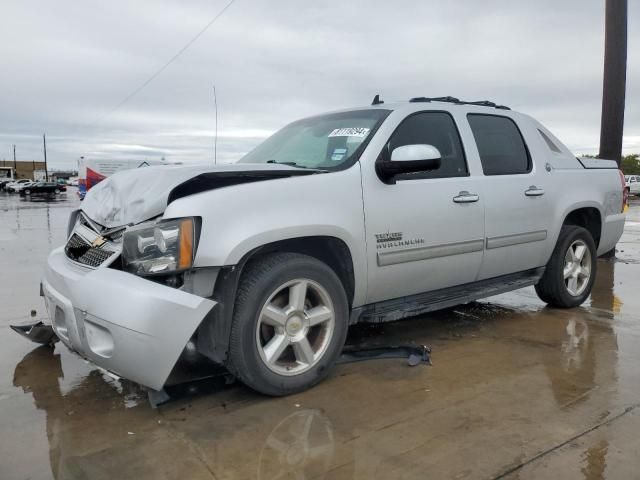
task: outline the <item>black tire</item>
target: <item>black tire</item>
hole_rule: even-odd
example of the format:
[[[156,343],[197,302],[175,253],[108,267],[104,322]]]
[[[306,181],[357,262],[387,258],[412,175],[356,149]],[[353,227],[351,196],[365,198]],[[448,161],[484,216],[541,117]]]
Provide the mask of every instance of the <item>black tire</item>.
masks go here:
[[[56,188],[54,191],[54,195],[55,193],[56,195],[60,193],[60,190]]]
[[[249,262],[241,278],[236,298],[231,330],[228,369],[246,385],[263,394],[274,396],[282,396],[308,389],[325,378],[340,354],[346,340],[348,325],[348,301],[341,281],[330,267],[313,257],[294,253],[277,253],[268,255]],[[271,370],[261,358],[256,338],[256,332],[259,327],[259,314],[263,307],[275,291],[282,285],[299,278],[307,279],[317,283],[327,292],[333,305],[334,320],[333,332],[322,355],[310,369],[295,375],[281,375]]]
[[[27,189],[24,191],[25,195],[29,195],[31,194],[31,190],[29,189]]]
[[[597,250],[593,239],[589,231],[582,227],[571,225],[564,225],[560,232],[558,240],[543,276],[535,287],[536,292],[540,299],[551,306],[559,308],[571,308],[581,305],[590,295],[597,272]],[[570,246],[577,241],[582,241],[586,246],[590,255],[591,263],[590,275],[586,287],[579,295],[572,295],[565,282],[564,275],[565,257]]]

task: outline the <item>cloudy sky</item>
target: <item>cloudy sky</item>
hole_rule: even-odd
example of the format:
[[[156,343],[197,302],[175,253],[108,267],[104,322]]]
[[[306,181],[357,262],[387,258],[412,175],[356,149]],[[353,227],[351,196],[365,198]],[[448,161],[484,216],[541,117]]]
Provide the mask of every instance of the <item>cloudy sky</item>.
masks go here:
[[[549,0],[523,1],[503,0],[412,1],[352,0],[348,1],[236,0],[200,38],[143,90],[115,111],[115,107],[169,60],[228,4],[230,0],[112,0],[108,2],[93,0],[1,0],[0,13],[3,23],[0,33],[0,159],[12,157],[11,144],[16,144],[18,160],[42,159],[42,132],[47,133],[48,157],[52,167],[73,167],[78,157],[156,159],[195,162],[212,160],[214,123],[212,88],[216,86],[219,108],[218,160],[234,160],[271,132],[297,118],[329,110],[367,104],[377,92],[387,101],[420,96],[450,95],[465,99],[490,99],[535,116],[577,153],[598,152],[604,27],[604,0]],[[640,152],[640,55],[640,2],[632,0],[629,4],[629,57],[624,152]]]

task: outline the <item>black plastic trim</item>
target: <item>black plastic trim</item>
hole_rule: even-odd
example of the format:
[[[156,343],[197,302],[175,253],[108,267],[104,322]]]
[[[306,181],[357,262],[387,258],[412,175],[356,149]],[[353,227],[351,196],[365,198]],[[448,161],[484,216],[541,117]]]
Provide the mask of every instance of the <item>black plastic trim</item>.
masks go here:
[[[277,170],[264,170],[233,172],[209,172],[201,174],[183,182],[172,189],[168,196],[167,205],[180,198],[215,189],[248,183],[298,176],[303,176],[326,172],[321,170],[303,169],[297,169]]]
[[[445,96],[443,97],[414,97],[409,100],[410,103],[431,102],[443,102],[452,103],[458,105],[465,105],[480,106],[499,109],[504,110],[511,110],[508,106],[503,105],[499,105],[494,102],[488,100],[474,101],[467,101],[461,100],[455,97],[449,96]]]
[[[350,324],[362,322],[377,323],[393,321],[451,307],[536,284],[544,273],[545,266],[520,272],[501,276],[460,285],[408,296],[377,302],[353,309],[350,320]]]

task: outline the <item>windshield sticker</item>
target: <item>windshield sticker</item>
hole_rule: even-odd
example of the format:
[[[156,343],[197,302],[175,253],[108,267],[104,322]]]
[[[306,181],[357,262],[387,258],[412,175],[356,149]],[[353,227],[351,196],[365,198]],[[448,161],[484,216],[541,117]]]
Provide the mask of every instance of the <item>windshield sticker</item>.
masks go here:
[[[359,127],[352,128],[342,128],[334,129],[327,137],[359,137],[363,138],[367,136],[370,130],[369,128]]]
[[[331,156],[331,160],[334,161],[341,161],[344,157],[347,151],[347,149],[343,148],[336,148]]]

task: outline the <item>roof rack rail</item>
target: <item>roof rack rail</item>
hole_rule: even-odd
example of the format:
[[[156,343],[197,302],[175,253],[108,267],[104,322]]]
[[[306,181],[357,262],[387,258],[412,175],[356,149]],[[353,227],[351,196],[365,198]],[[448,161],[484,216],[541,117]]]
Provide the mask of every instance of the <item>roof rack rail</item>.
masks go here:
[[[427,102],[444,102],[456,104],[461,105],[469,105],[482,106],[499,109],[506,110],[511,110],[508,106],[503,105],[499,105],[493,102],[487,100],[477,101],[464,101],[452,96],[444,96],[442,97],[414,97],[409,100],[410,103]]]
[[[450,96],[445,96],[441,97],[416,97],[409,100],[411,103],[424,102],[430,102],[435,101],[442,102],[457,103],[461,103],[460,99]]]

